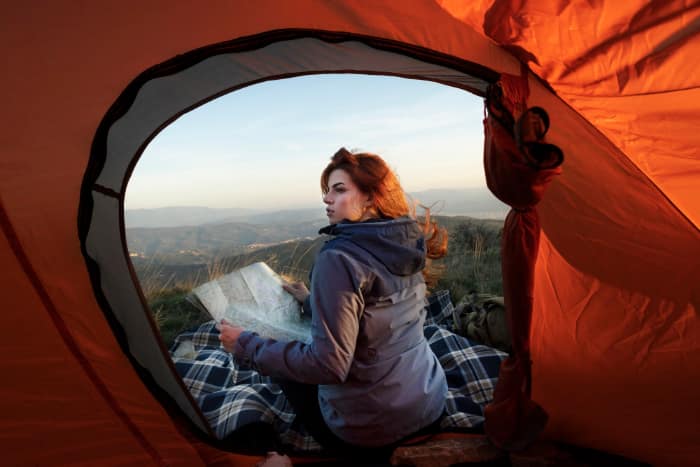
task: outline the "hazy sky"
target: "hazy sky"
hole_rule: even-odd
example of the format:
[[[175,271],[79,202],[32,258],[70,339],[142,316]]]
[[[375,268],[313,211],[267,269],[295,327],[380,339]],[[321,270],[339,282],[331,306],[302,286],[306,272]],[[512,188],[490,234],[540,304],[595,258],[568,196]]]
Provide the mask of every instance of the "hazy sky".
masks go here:
[[[484,186],[482,160],[483,132],[482,128],[483,106],[481,99],[464,91],[430,82],[388,77],[357,75],[316,75],[266,82],[228,94],[186,114],[166,128],[150,143],[137,165],[129,182],[126,199],[126,209],[184,206],[269,208],[308,207],[320,203],[319,175],[332,156],[340,146],[377,153],[383,157],[397,173],[406,191],[413,192],[433,188],[459,188]]]

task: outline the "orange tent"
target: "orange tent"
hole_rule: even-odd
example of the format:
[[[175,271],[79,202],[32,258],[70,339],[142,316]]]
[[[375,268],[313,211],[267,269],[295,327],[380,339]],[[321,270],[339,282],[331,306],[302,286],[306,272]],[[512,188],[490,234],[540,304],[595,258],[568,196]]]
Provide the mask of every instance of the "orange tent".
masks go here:
[[[691,465],[700,457],[700,368],[696,355],[700,347],[700,151],[700,76],[695,62],[700,53],[700,5],[697,1],[551,2],[376,1],[220,1],[201,4],[152,0],[144,2],[107,0],[100,2],[47,2],[4,5],[0,36],[4,66],[0,174],[3,333],[0,396],[0,439],[4,465],[251,465],[258,459],[217,449],[192,433],[208,428],[173,369],[147,313],[125,249],[122,205],[128,178],[143,148],[159,130],[182,114],[218,96],[261,81],[314,73],[358,72],[432,80],[481,95],[501,73],[518,74],[522,62],[529,67],[530,104],[546,108],[553,120],[548,139],[567,154],[563,173],[553,181],[538,209],[543,229],[535,273],[531,342],[533,398],[551,415],[544,437],[599,449],[660,465]]]

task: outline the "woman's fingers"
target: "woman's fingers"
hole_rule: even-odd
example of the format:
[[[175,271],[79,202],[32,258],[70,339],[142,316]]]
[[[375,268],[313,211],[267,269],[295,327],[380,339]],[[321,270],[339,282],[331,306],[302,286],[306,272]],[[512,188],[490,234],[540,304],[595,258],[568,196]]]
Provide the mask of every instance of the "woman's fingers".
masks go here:
[[[232,352],[239,337],[245,330],[244,328],[226,323],[221,323],[219,338],[220,342],[227,351]]]
[[[299,282],[290,283],[286,283],[282,285],[283,289],[290,293],[298,302],[303,302],[309,294],[309,292],[305,284],[299,281]]]
[[[297,282],[289,283],[289,282],[283,284],[283,288],[288,291],[292,291],[297,290],[304,287],[304,286],[303,282]]]

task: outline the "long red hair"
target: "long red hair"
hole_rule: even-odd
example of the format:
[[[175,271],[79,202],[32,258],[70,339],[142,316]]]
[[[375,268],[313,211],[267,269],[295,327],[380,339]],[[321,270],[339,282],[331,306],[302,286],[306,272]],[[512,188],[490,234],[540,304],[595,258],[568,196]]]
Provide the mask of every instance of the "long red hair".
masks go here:
[[[336,170],[344,170],[360,191],[369,196],[378,217],[385,219],[393,219],[404,216],[416,217],[414,207],[408,203],[406,195],[396,175],[381,157],[375,154],[363,152],[353,153],[343,147],[335,153],[321,175],[321,189],[325,195],[329,190],[328,181],[331,173]],[[438,259],[444,257],[447,251],[448,237],[446,229],[439,227],[436,222],[431,220],[429,208],[422,207],[425,211],[424,221],[420,223],[426,239],[428,259]],[[433,282],[431,273],[426,273],[426,282]]]

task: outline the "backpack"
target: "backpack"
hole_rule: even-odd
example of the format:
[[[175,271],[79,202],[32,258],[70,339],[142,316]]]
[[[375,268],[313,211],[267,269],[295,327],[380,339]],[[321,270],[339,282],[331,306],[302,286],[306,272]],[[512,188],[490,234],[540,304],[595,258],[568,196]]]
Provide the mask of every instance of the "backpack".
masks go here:
[[[476,342],[508,352],[511,350],[511,338],[508,326],[506,310],[503,297],[489,294],[472,291],[464,296],[455,307],[453,313],[453,332]]]

